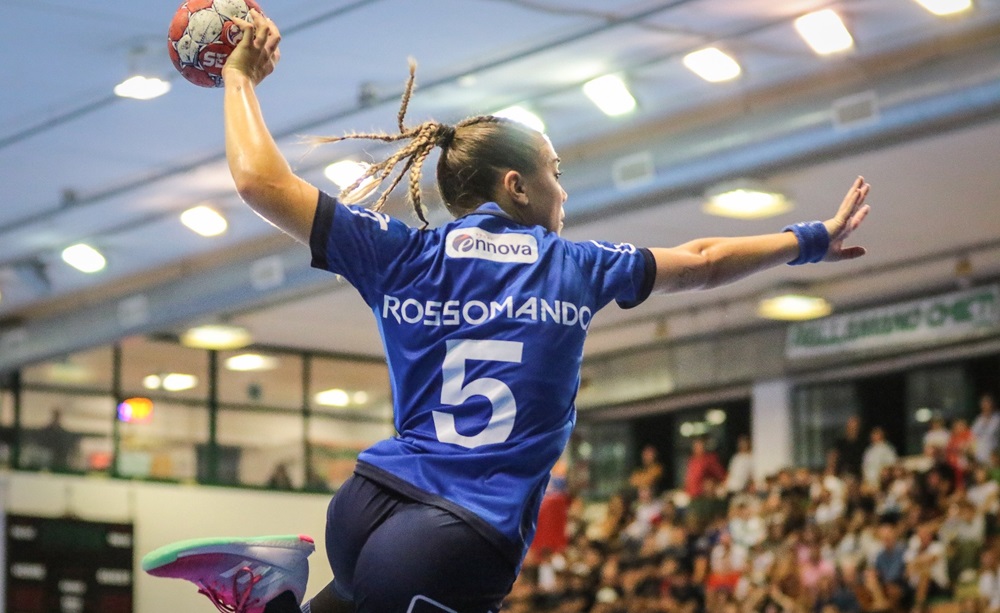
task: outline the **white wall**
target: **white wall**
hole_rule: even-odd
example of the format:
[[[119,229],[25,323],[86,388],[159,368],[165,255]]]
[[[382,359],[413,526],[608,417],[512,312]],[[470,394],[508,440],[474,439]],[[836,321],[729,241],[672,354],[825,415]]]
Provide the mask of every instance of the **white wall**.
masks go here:
[[[792,464],[793,454],[790,383],[785,378],[755,382],[752,391],[751,435],[754,461],[754,478],[760,479]]]
[[[184,539],[218,536],[249,536],[275,534],[308,534],[316,540],[317,549],[310,559],[310,578],[306,596],[314,594],[332,579],[325,552],[325,518],[329,495],[263,492],[199,486],[133,482],[90,477],[78,477],[25,473],[0,474],[0,508],[6,503],[7,513],[43,516],[59,516],[70,512],[83,520],[129,522],[135,525],[135,613],[169,613],[210,610],[211,606],[192,584],[179,580],[155,578],[142,573],[139,564],[143,555],[165,544]],[[5,600],[0,590],[0,607]],[[6,495],[3,484],[7,480]]]

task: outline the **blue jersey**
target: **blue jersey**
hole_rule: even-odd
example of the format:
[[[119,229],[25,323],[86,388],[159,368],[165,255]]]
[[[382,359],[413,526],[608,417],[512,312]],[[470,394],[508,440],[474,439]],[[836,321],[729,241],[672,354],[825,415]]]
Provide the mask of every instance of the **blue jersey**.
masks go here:
[[[511,219],[495,203],[486,204],[471,214],[432,230],[416,230],[386,215],[358,207],[347,207],[322,193],[311,237],[313,266],[335,272],[352,284],[373,310],[383,339],[393,394],[396,437],[377,443],[360,454],[356,472],[402,494],[452,511],[520,563],[535,531],[535,522],[550,470],[566,446],[575,421],[575,402],[586,332],[595,313],[614,299],[627,308],[647,298],[656,272],[650,251],[625,244],[568,241],[541,227],[527,227]]]

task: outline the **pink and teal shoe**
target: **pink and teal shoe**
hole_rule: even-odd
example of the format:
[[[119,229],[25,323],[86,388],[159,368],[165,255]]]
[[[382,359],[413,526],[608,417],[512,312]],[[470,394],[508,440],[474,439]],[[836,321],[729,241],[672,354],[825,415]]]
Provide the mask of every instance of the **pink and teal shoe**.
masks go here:
[[[308,556],[316,549],[312,538],[302,535],[284,535],[241,539],[221,538],[187,540],[162,547],[144,556],[141,568],[152,576],[185,579],[192,582],[209,598],[219,611],[226,613],[263,613],[266,603],[286,591],[291,591],[298,602],[302,603],[308,578]]]

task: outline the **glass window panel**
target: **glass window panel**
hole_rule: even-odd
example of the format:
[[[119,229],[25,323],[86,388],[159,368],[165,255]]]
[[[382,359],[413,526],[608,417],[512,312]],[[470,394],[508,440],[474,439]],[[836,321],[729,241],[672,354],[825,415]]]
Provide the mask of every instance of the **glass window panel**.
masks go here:
[[[156,400],[149,421],[131,423],[119,422],[120,443],[117,464],[118,475],[126,477],[194,481],[199,473],[199,462],[205,464],[209,431],[208,410],[203,406]]]
[[[84,472],[94,471],[102,472],[109,470],[112,454],[112,436],[115,407],[114,399],[110,395],[38,391],[26,388],[22,391],[20,468],[31,470],[42,470]]]
[[[12,391],[3,387],[2,379],[0,381],[0,467],[6,468],[11,465],[13,449],[14,429],[14,396]]]
[[[907,374],[906,414],[907,427],[905,452],[909,454],[920,454],[923,450],[923,436],[929,429],[931,418],[940,417],[949,425],[956,418],[967,417],[965,402],[969,385],[964,369],[959,365],[942,367],[917,370]]]
[[[629,461],[633,446],[631,431],[628,423],[600,422],[583,424],[577,427],[574,439],[574,472],[581,472],[587,476],[581,479],[581,486],[585,487],[587,497],[593,499],[606,499],[620,490],[627,482],[629,470]]]
[[[218,414],[217,441],[221,452],[218,457],[218,482],[269,487],[276,489],[298,489],[303,486],[305,478],[304,443],[304,421],[301,413],[287,413],[223,409]]]
[[[126,396],[144,396],[177,399],[207,400],[208,392],[208,351],[188,348],[175,343],[135,337],[122,341],[122,388]],[[168,378],[171,374],[188,376]]]
[[[852,382],[801,386],[794,391],[793,417],[794,449],[796,465],[816,468],[824,466],[826,453],[843,433],[844,425],[849,417],[859,413],[859,404],[856,388]]]
[[[113,364],[112,349],[109,345],[75,353],[53,360],[40,363],[24,368],[22,372],[22,381],[26,385],[51,386],[105,391],[110,392],[112,387]]]
[[[350,411],[366,417],[383,419],[391,416],[392,402],[388,379],[388,371],[386,363],[354,361],[326,358],[313,358],[311,366],[311,377],[309,395],[312,410],[317,413],[335,414]]]
[[[358,453],[365,448],[392,435],[394,431],[391,423],[388,419],[380,421],[367,421],[340,419],[316,414],[309,419],[309,439],[312,452],[312,460],[307,482],[309,489],[319,490],[338,487],[352,474]]]
[[[302,358],[296,354],[247,351],[219,352],[219,364],[218,395],[220,404],[246,404],[282,408],[300,409],[303,403],[302,382]],[[239,370],[255,366],[256,370]]]

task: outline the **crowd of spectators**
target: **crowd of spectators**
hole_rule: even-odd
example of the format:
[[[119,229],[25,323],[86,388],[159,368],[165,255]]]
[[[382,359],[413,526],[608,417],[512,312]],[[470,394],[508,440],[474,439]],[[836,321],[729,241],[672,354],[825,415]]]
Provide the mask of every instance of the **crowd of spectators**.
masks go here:
[[[948,425],[936,419],[926,431],[923,454],[901,458],[879,428],[871,428],[863,438],[860,421],[850,420],[842,437],[831,445],[823,469],[787,468],[758,481],[751,478],[753,455],[745,438],[725,468],[701,442],[695,445],[682,490],[658,492],[657,484],[663,473],[652,451],[647,451],[629,486],[599,505],[568,493],[564,474],[555,478],[539,520],[539,534],[503,610],[508,612],[621,613],[1000,613],[1000,450],[1000,416],[991,396],[982,396],[979,413],[971,426],[963,419]]]

